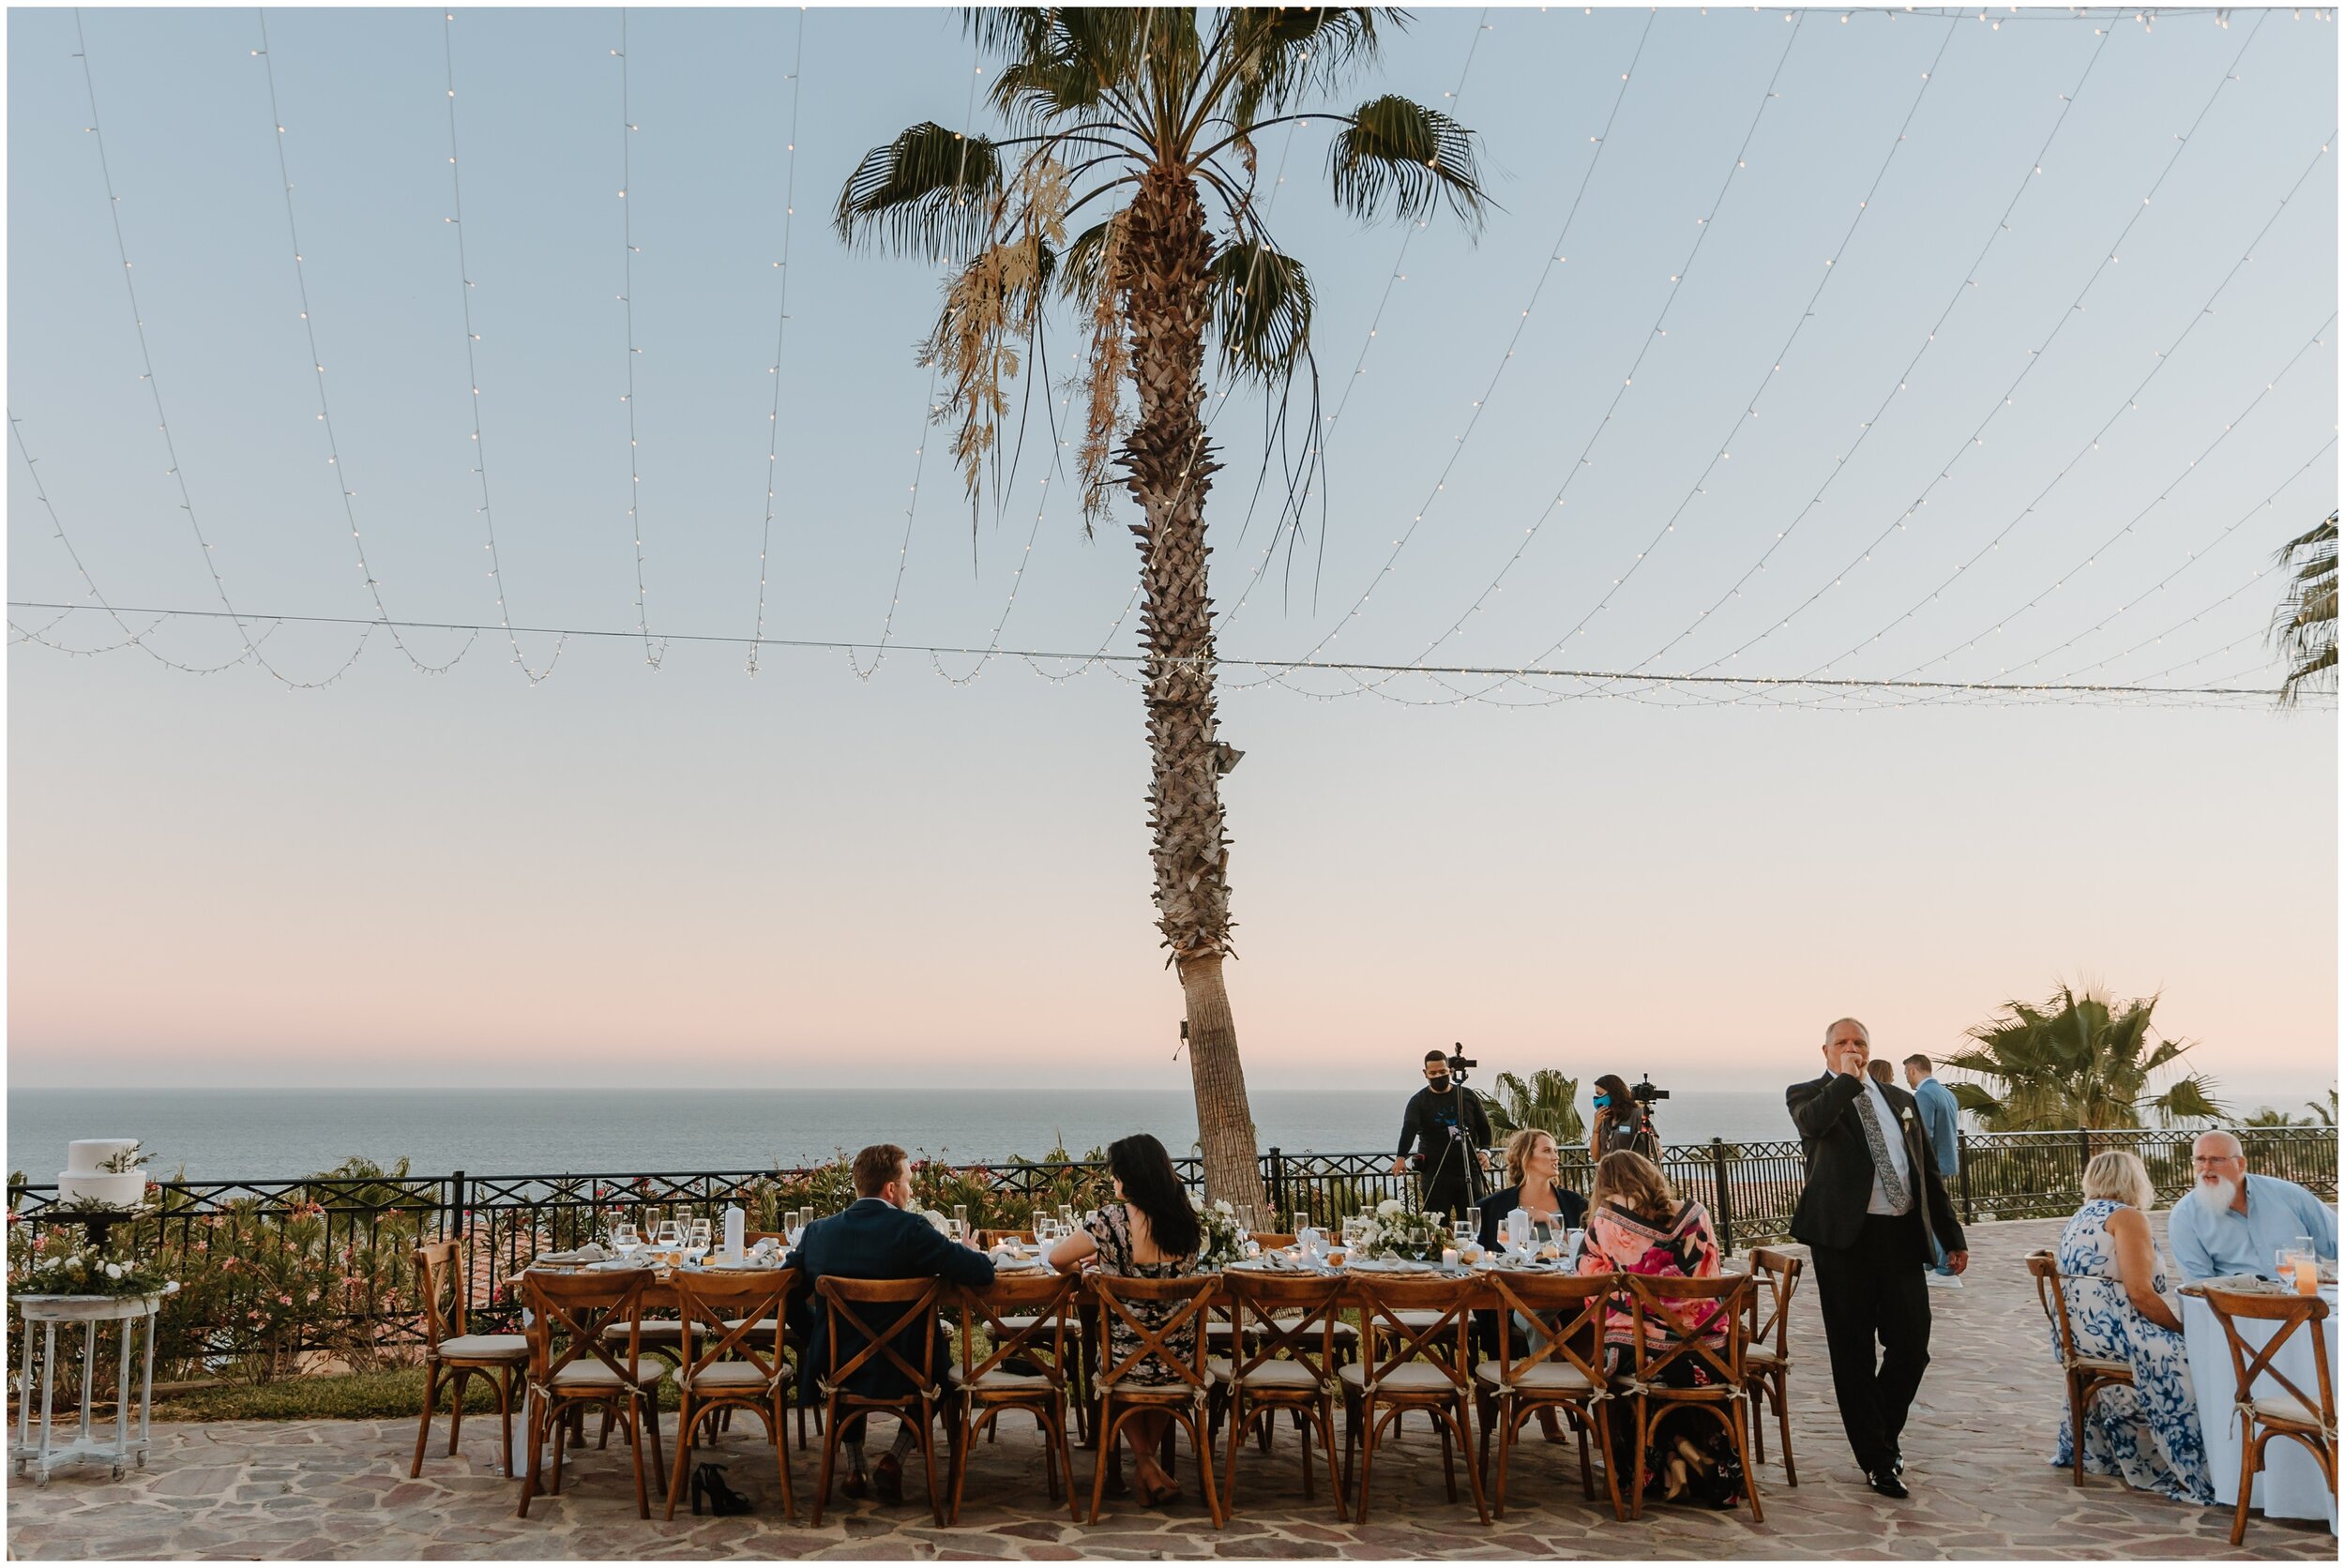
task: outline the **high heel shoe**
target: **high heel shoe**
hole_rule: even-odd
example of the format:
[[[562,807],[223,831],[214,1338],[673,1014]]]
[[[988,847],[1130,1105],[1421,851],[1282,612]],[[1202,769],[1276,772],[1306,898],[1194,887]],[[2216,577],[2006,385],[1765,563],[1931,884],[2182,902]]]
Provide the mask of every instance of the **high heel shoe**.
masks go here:
[[[753,1510],[748,1497],[736,1491],[725,1481],[723,1468],[711,1462],[704,1462],[694,1469],[691,1484],[691,1502],[693,1515],[701,1515],[704,1497],[708,1501],[710,1513],[718,1517],[748,1514]]]

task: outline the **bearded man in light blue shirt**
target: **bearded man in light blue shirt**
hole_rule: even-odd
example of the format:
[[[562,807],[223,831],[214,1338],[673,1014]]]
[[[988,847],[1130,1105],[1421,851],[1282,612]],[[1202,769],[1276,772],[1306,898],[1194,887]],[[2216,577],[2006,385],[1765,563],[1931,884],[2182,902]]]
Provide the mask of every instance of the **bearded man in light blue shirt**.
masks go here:
[[[2199,1136],[2192,1148],[2197,1181],[2190,1195],[2175,1204],[2169,1220],[2169,1244],[2178,1269],[2186,1282],[2243,1274],[2273,1278],[2277,1274],[2277,1253],[2307,1236],[2320,1258],[2334,1261],[2337,1255],[2337,1221],[2335,1210],[2303,1186],[2278,1178],[2248,1174],[2241,1142],[2231,1132],[2212,1131]]]

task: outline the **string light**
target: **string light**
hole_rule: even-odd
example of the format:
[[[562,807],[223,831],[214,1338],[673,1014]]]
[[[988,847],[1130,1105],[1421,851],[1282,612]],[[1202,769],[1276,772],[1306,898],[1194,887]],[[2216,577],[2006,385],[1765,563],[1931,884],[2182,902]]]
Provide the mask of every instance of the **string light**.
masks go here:
[[[471,421],[472,472],[479,486],[480,503],[477,511],[482,521],[489,571],[499,622],[507,636],[512,662],[533,689],[552,672],[567,643],[558,641],[542,670],[530,666],[512,627],[494,521],[481,408],[481,383],[477,346],[480,340],[471,304],[476,284],[471,275],[462,207],[461,148],[459,143],[457,97],[453,67],[452,11],[443,11],[443,39],[452,205],[446,223],[455,234],[467,377],[467,405]]]
[[[778,485],[779,412],[781,384],[779,374],[788,319],[791,242],[794,213],[794,182],[798,113],[802,98],[803,33],[806,6],[800,6],[790,78],[792,94],[786,151],[784,219],[779,259],[774,264],[780,274],[775,351],[768,374],[772,384],[768,450],[764,475],[764,501],[758,562],[758,590],[754,638],[763,639],[768,575],[768,559]],[[759,642],[753,640],[748,656],[747,671],[753,676],[758,672]]]
[[[89,133],[94,137],[113,239],[144,369],[141,377],[149,393],[170,466],[167,474],[175,483],[180,504],[223,612],[236,627],[247,658],[286,686],[311,689],[332,684],[345,674],[364,651],[372,631],[362,633],[351,654],[329,674],[317,681],[298,681],[285,674],[267,659],[232,603],[210,540],[204,535],[178,455],[161,394],[122,228],[119,198],[113,185],[81,9],[74,10],[76,35],[90,114]]]
[[[2090,439],[2068,459],[2035,499],[1998,534],[1931,591],[1870,635],[1814,668],[1811,673],[1828,671],[1833,665],[1866,649],[1935,600],[1984,555],[1993,550],[2076,465],[2086,460],[2108,433],[2124,417],[2138,407],[2141,395],[2172,361],[2176,350],[2213,312],[2215,305],[2252,258],[2253,251],[2286,210],[2291,201],[2328,154],[2330,141],[2325,141],[2273,212],[2199,310],[2194,311],[2181,332],[2155,357],[2152,369],[2127,395],[2120,406]],[[1973,434],[1974,443],[2001,408],[2007,405],[2008,391],[2005,402],[1999,402]],[[1945,466],[1948,471],[1963,453],[1959,449]],[[1924,490],[1923,495],[1945,477],[1944,473]],[[2040,362],[2041,354],[2028,360],[2028,369]],[[1807,602],[1811,603],[1829,588],[1821,589]],[[1853,569],[1861,561],[1844,568],[1843,574]]]
[[[628,40],[628,8],[619,8],[620,46],[612,52],[620,63],[622,178],[617,193],[621,205],[623,250],[623,313],[625,350],[628,452],[630,475],[628,519],[634,548],[637,612],[646,665],[658,669],[664,655],[664,644],[656,649],[648,626],[640,486],[640,448],[637,417],[635,359],[642,352],[636,342],[632,323],[632,258],[639,250],[632,241],[631,207],[627,204],[631,188],[631,142],[638,127],[631,121]]]
[[[331,412],[312,303],[307,290],[305,251],[299,237],[286,149],[287,133],[278,98],[265,8],[255,8],[261,46],[251,53],[264,67],[273,136],[299,303],[299,316],[305,332],[317,405],[316,422],[322,427],[340,502],[350,534],[359,573],[380,620],[386,625],[394,644],[418,672],[443,674],[464,657],[476,643],[478,634],[468,637],[447,662],[433,665],[419,658],[391,623],[379,582],[368,558],[356,514],[356,492],[340,447]]]
[[[1665,643],[1637,661],[1634,668],[1642,669],[1669,653],[1707,623],[1708,619],[1735,597],[1762,572],[1812,512],[1822,505],[1825,495],[1872,432],[1881,426],[1884,415],[1935,344],[1961,301],[1973,294],[1971,284],[2004,234],[2010,232],[2010,219],[2037,176],[2106,48],[2110,33],[2096,29],[2097,40],[2083,69],[2068,92],[2060,95],[2061,110],[1983,244],[1916,348],[1846,450],[1837,455],[1808,500],[1774,534],[1759,557],[1729,588]],[[2231,80],[2228,67],[2223,80]]]

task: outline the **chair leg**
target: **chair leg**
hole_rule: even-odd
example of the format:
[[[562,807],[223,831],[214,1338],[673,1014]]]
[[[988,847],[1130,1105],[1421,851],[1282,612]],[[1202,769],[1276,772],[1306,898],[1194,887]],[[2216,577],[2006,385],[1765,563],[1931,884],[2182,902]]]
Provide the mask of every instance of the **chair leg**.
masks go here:
[[[789,1457],[788,1423],[783,1393],[777,1388],[769,1424],[769,1431],[776,1448],[780,1493],[785,1510],[785,1517],[794,1524],[796,1518],[794,1488]]]
[[[2072,1442],[2072,1461],[2074,1485],[2080,1488],[2084,1482],[2083,1455],[2085,1443],[2085,1423],[2087,1404],[2080,1384],[2072,1378],[2069,1382]]]
[[[965,1394],[957,1418],[959,1437],[954,1448],[949,1481],[949,1524],[957,1527],[960,1523],[968,1458],[976,1439],[978,1423],[973,1400]],[[1050,1451],[1046,1442],[1046,1471],[1051,1468]],[[990,1439],[992,1425],[988,1423]]]
[[[1058,1398],[1058,1404],[1050,1431],[1050,1440],[1055,1443],[1059,1452],[1061,1469],[1065,1478],[1066,1500],[1072,1522],[1081,1523],[1081,1502],[1074,1473],[1071,1448],[1067,1430],[1067,1413],[1066,1409],[1067,1397],[1063,1393]]]
[[[411,1470],[411,1478],[418,1477],[429,1440],[431,1424],[434,1414],[441,1372],[436,1361],[427,1363],[427,1389],[422,1407],[416,1448]]]
[[[552,1464],[547,1490],[550,1495],[559,1495],[562,1485],[566,1442],[572,1428],[569,1423],[577,1418],[582,1409],[580,1405],[573,1404],[559,1412],[553,1429]]]
[[[1246,1405],[1244,1390],[1233,1385],[1225,1412],[1228,1427],[1227,1456],[1221,1495],[1229,1506],[1234,1507],[1238,1454],[1243,1442]],[[1209,1459],[1201,1452],[1200,1472],[1209,1468]],[[1308,1445],[1305,1451],[1306,1474],[1308,1486]]]
[[[2252,1495],[2252,1484],[2259,1466],[2260,1449],[2254,1439],[2254,1420],[2249,1416],[2244,1420],[2241,1437],[2241,1471],[2238,1484],[2237,1503],[2229,1544],[2235,1546],[2243,1544]]]
[[[1763,1463],[1765,1457],[1763,1450],[1763,1420],[1751,1423],[1751,1458],[1754,1463]],[[1764,1397],[1765,1384],[1762,1381],[1746,1383],[1747,1395],[1749,1402],[1757,1403]]]
[[[673,1519],[691,1464],[695,1423],[692,1393],[688,1389],[681,1394],[676,1439],[678,1449],[677,1461],[671,1471],[667,1488],[666,1519]]]
[[[929,1401],[924,1395],[920,1402],[920,1422],[919,1436],[932,1515],[935,1525],[941,1529],[946,1525],[946,1499],[938,1484],[934,1449],[934,1416]],[[965,1459],[965,1451],[957,1447],[952,1457],[955,1468]]]
[[[1635,1448],[1632,1477],[1632,1488],[1628,1505],[1630,1520],[1641,1518],[1647,1474],[1647,1460],[1649,1446],[1649,1433],[1647,1428],[1648,1396],[1642,1394],[1635,1395],[1634,1427]]]
[[[1457,1501],[1456,1469],[1451,1433],[1438,1411],[1430,1411],[1440,1437],[1444,1460],[1446,1500],[1453,1504]]]
[[[1501,1395],[1498,1405],[1496,1433],[1497,1449],[1494,1463],[1494,1482],[1490,1500],[1490,1511],[1495,1517],[1504,1518],[1509,1460],[1520,1414],[1514,1407],[1513,1395],[1509,1393]],[[1485,1423],[1483,1434],[1484,1452],[1488,1454],[1491,1441],[1491,1427]]]
[[[1763,1511],[1757,1480],[1758,1466],[1753,1460],[1755,1445],[1751,1440],[1756,1424],[1751,1421],[1748,1401],[1735,1401],[1731,1408],[1730,1434],[1735,1444],[1743,1471],[1746,1492],[1754,1523],[1763,1523]]]
[[[640,1518],[647,1521],[651,1516],[643,1466],[644,1447],[643,1425],[642,1397],[639,1394],[629,1399],[630,1449]]]
[[[1576,1430],[1583,1489],[1583,1500],[1593,1502],[1596,1498],[1590,1459],[1589,1428],[1592,1418],[1588,1407],[1580,1407],[1572,1410]]]
[[[1323,1395],[1314,1408],[1313,1414],[1320,1441],[1324,1444],[1331,1490],[1339,1522],[1348,1522],[1348,1513],[1344,1490],[1339,1472],[1338,1453],[1332,1413],[1332,1403]],[[1303,1440],[1308,1454],[1309,1437],[1308,1433]]]
[[[515,1370],[509,1366],[503,1369],[497,1382],[501,1433],[502,1474],[508,1478],[513,1474],[512,1451],[512,1397],[515,1380]]]
[[[1112,1395],[1103,1400],[1095,1421],[1095,1432],[1099,1436],[1089,1519],[1090,1523],[1097,1524],[1104,1495],[1104,1488],[1108,1468],[1114,1458],[1113,1440],[1127,1412],[1112,1410]]]
[[[829,1430],[825,1434],[818,1486],[811,1506],[809,1523],[811,1528],[821,1528],[824,1511],[828,1503],[834,1474],[839,1431],[835,1394],[825,1399],[825,1411],[830,1418],[827,1424]]]
[[[545,1400],[532,1400],[525,1413],[524,1428],[528,1443],[527,1465],[519,1500],[518,1516],[526,1518],[530,1501],[538,1489],[539,1467],[543,1442],[540,1429],[544,1422],[546,1406]]]
[[[1454,1430],[1458,1445],[1464,1451],[1470,1490],[1481,1523],[1487,1528],[1491,1522],[1491,1515],[1482,1487],[1479,1468],[1475,1463],[1471,1436],[1463,1418],[1462,1398],[1439,1408],[1438,1414],[1447,1422],[1449,1430],[1445,1431],[1445,1450],[1446,1454],[1450,1430]]]
[[[459,1443],[468,1379],[472,1374],[472,1368],[460,1366],[452,1369],[451,1396],[452,1410],[448,1454],[452,1457],[459,1453]]]
[[[1773,1397],[1779,1425],[1781,1453],[1787,1486],[1797,1487],[1797,1483],[1789,1417],[1787,1381],[1778,1382]]]

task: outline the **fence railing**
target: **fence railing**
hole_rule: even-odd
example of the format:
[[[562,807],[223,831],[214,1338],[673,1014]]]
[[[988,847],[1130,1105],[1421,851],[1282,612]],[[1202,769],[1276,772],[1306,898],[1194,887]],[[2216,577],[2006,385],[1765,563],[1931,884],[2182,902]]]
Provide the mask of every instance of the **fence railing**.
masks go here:
[[[776,1230],[789,1209],[834,1212],[852,1199],[843,1164],[817,1168],[701,1172],[350,1178],[161,1184],[155,1212],[135,1221],[131,1240],[142,1255],[159,1255],[184,1286],[166,1306],[164,1347],[184,1364],[212,1365],[261,1356],[283,1370],[302,1352],[323,1349],[359,1360],[413,1344],[418,1333],[410,1256],[417,1241],[461,1234],[471,1239],[470,1298],[486,1327],[503,1323],[513,1310],[502,1287],[538,1252],[580,1245],[646,1207],[709,1216],[729,1203],[744,1207],[751,1229]],[[1964,1135],[1951,1194],[1965,1223],[2067,1214],[2078,1206],[2083,1166],[2103,1148],[2130,1148],[2142,1156],[2164,1203],[2189,1189],[2192,1130],[2083,1131]],[[1680,1194],[1703,1201],[1727,1251],[1787,1237],[1806,1172],[1798,1141],[1713,1141],[1664,1146],[1660,1162]],[[1109,1191],[1102,1162],[1067,1159],[924,1168],[915,1182],[924,1203],[969,1206],[975,1224],[1025,1226],[1036,1206],[1094,1208]],[[1323,1226],[1388,1198],[1417,1199],[1415,1177],[1392,1173],[1389,1153],[1293,1153],[1275,1147],[1261,1158],[1272,1225],[1284,1230],[1299,1214]],[[2337,1192],[2337,1142],[2334,1127],[2238,1128],[2253,1170],[2296,1182],[2334,1201]],[[10,1220],[38,1224],[56,1206],[53,1185],[10,1185]],[[1562,1182],[1584,1193],[1592,1171],[1585,1150],[1564,1151]],[[1174,1167],[1193,1189],[1203,1182],[1200,1161],[1178,1158]]]

